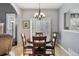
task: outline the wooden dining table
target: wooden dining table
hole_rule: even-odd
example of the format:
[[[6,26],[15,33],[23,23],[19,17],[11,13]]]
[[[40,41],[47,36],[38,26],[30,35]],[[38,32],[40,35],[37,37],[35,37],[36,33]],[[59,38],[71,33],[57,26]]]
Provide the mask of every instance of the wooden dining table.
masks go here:
[[[50,41],[46,41],[47,37],[46,39],[46,36],[43,36],[37,37],[36,35],[37,40],[40,40],[40,41],[45,37],[45,41],[44,43],[45,45],[51,42],[51,39]],[[33,44],[33,48],[36,46],[34,46],[35,42],[34,44],[33,39],[32,42],[29,38],[27,41],[28,43]],[[39,41],[36,45],[38,46],[39,47],[43,47],[43,44],[40,43],[39,45]],[[46,50],[43,52],[44,54],[45,55]],[[34,52],[34,48],[33,50],[32,48],[32,52]],[[32,55],[37,55],[35,54],[34,54]],[[39,52],[41,52],[40,50]],[[44,46],[44,48],[45,48],[45,47]],[[39,54],[39,53],[38,52],[38,54]],[[42,38],[42,39],[41,39],[41,38]],[[37,45],[37,44],[38,44],[38,45]]]
[[[31,44],[33,44],[33,42],[30,38],[26,40],[28,41],[27,42]],[[52,41],[50,40],[45,42],[47,43],[46,44],[50,43]]]

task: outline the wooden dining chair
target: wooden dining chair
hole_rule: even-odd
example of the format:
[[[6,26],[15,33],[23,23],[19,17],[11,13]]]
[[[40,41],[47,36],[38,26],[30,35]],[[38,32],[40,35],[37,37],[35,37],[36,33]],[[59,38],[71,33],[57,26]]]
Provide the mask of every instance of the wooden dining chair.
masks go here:
[[[43,36],[43,32],[36,32],[36,36]]]
[[[34,37],[33,35],[33,53],[34,57],[36,54],[38,56],[45,55],[45,51],[47,50],[45,50],[46,42],[46,36],[44,37]]]
[[[24,33],[21,34],[21,35],[23,47],[23,55],[27,54],[26,53],[26,52],[30,51],[26,49],[32,49],[34,47],[30,45],[27,45],[28,43],[26,39],[26,37]],[[30,53],[29,52],[29,54],[30,54]]]
[[[51,53],[46,54],[49,55],[54,55],[55,57],[55,48],[56,38],[54,36],[51,41],[48,43],[46,43],[50,45],[46,45],[46,51],[51,52]]]

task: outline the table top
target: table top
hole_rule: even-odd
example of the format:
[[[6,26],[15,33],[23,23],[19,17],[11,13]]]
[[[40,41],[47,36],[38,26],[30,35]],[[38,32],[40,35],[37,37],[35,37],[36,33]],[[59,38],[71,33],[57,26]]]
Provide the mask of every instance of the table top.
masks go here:
[[[31,44],[34,44],[32,43],[34,42],[29,39],[26,41]],[[46,41],[46,44],[50,43],[52,41],[50,40],[51,41]]]

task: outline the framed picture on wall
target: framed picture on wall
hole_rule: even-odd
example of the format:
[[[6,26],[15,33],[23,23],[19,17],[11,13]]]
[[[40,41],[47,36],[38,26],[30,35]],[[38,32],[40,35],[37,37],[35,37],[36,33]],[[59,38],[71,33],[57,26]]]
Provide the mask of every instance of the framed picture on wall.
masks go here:
[[[23,20],[23,29],[29,29],[30,27],[30,21],[28,20]]]

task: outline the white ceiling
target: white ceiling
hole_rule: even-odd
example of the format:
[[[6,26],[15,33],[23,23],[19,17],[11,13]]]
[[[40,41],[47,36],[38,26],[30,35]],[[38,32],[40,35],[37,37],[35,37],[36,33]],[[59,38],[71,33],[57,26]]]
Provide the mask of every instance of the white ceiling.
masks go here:
[[[39,7],[39,3],[15,3],[19,8],[24,9],[38,9]],[[43,9],[56,9],[60,8],[63,4],[64,3],[40,3],[40,8]]]

